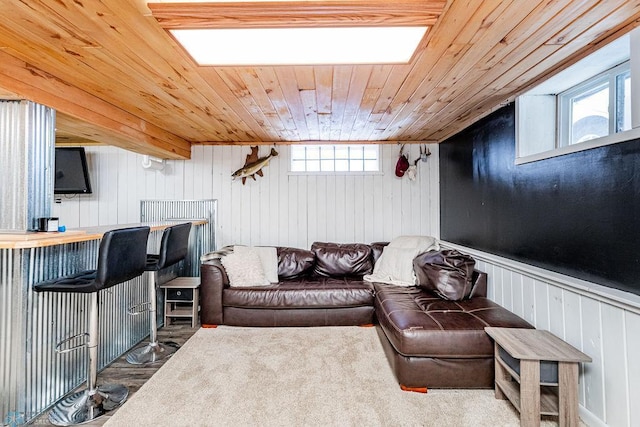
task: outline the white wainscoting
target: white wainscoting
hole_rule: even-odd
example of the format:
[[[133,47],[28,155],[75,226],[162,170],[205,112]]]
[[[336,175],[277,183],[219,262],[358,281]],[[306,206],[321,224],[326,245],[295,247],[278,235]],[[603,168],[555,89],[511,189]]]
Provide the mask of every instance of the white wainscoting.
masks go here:
[[[454,244],[444,243],[447,247],[452,247],[471,255],[477,260],[476,268],[488,273],[488,292],[491,299],[522,317],[539,329],[549,330],[590,356],[594,360],[581,366],[579,390],[580,416],[590,426],[640,426],[640,296],[609,288]]]
[[[289,175],[289,146],[276,146],[279,153],[264,170],[264,177],[256,177],[256,181],[249,179],[246,184],[231,180],[231,173],[243,166],[249,147],[193,146],[191,159],[186,161],[167,161],[163,171],[142,168],[142,156],[115,147],[86,147],[94,194],[68,197],[60,195],[61,204],[54,204],[53,215],[60,217],[60,223],[70,227],[133,223],[140,221],[140,199],[218,199],[218,247],[230,244],[291,246],[307,248],[315,241],[348,242],[363,242],[386,241],[403,234],[439,235],[439,196],[438,145],[428,145],[432,154],[426,162],[418,162],[418,179],[414,182],[396,177],[394,173],[400,146],[383,144],[381,151],[383,173],[364,175]],[[419,156],[419,146],[406,145],[405,150],[411,162]],[[266,155],[271,147],[261,146],[260,155]]]

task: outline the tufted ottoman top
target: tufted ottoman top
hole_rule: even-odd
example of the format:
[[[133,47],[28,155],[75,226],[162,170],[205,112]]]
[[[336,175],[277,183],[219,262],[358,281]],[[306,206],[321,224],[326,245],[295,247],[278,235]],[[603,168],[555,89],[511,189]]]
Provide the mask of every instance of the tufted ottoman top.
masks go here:
[[[402,287],[376,283],[375,309],[378,321],[390,342],[399,353],[406,356],[450,358],[466,358],[493,357],[494,350],[492,341],[483,329],[487,326],[519,328],[533,328],[529,323],[497,304],[484,297],[475,297],[469,300],[459,301],[451,301],[445,300],[419,287]]]

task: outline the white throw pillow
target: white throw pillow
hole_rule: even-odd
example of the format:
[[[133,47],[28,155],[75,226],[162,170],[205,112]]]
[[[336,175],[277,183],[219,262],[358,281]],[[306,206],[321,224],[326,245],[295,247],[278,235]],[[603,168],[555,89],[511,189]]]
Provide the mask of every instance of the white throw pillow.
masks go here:
[[[388,247],[418,249],[422,252],[418,252],[420,253],[425,252],[429,250],[438,250],[439,246],[437,241],[434,237],[430,236],[399,236],[390,241]]]
[[[237,287],[252,287],[269,285],[270,283],[265,277],[260,258],[258,254],[252,250],[248,250],[244,253],[240,255],[235,249],[233,253],[229,254],[221,258],[221,262],[224,267],[230,282],[230,286]]]
[[[259,256],[261,263],[263,272],[267,280],[272,283],[278,283],[278,264],[277,251],[275,247],[258,247],[236,246],[234,248],[234,252],[242,255],[253,250]]]
[[[402,286],[416,286],[417,280],[413,267],[413,261],[416,256],[429,250],[437,250],[439,246],[435,238],[430,236],[401,236],[392,240],[388,245],[383,248],[383,252],[376,262],[372,274],[363,276],[365,281],[387,283]]]
[[[376,263],[372,274],[364,276],[364,281],[387,283],[402,286],[416,286],[416,278],[413,266],[413,259],[419,254],[423,252],[418,248],[398,248],[386,246]]]

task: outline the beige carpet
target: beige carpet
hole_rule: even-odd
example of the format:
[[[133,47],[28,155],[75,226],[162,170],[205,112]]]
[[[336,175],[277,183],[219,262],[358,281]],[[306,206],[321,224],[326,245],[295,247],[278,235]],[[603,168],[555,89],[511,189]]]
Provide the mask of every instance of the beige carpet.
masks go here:
[[[109,420],[105,426],[237,426],[244,425],[279,426],[519,426],[519,416],[507,401],[496,400],[492,390],[430,390],[428,394],[401,391],[386,360],[374,328],[344,327],[292,328],[239,328],[222,326],[216,329],[201,329],[132,397]],[[545,420],[542,425],[556,425]]]

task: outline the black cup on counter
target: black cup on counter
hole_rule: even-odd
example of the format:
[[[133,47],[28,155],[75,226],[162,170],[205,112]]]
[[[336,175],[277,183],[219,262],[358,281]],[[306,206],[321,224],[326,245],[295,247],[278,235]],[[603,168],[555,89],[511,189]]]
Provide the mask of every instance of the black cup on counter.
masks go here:
[[[55,217],[42,217],[37,219],[38,225],[37,231],[44,232],[51,232],[53,231],[58,232],[59,218]]]

